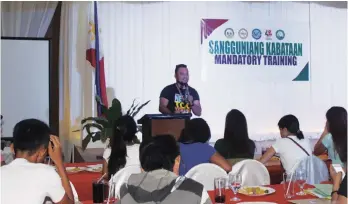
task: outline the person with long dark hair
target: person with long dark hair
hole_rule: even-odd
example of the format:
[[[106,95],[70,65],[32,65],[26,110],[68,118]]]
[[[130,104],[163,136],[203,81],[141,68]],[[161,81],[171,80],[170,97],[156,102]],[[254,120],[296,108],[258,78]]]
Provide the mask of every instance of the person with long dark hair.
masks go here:
[[[300,129],[300,125],[298,119],[293,115],[287,115],[282,117],[278,123],[278,126],[280,131],[281,139],[278,139],[266,152],[263,156],[259,159],[261,163],[266,164],[276,153],[279,154],[282,165],[286,172],[289,173],[293,172],[293,168],[296,164],[296,163],[300,161],[306,157],[311,155],[311,148],[309,140],[305,138],[301,130]]]
[[[103,173],[107,173],[109,180],[111,177],[113,175],[126,166],[133,165],[140,165],[139,156],[139,144],[135,142],[136,135],[137,129],[136,123],[132,117],[128,115],[124,115],[119,118],[115,123],[113,129],[113,134],[110,140],[110,147],[106,148],[103,155],[104,160],[103,167]]]
[[[321,155],[325,153],[327,151],[329,159],[331,159],[332,163],[332,164],[336,164],[343,165],[342,161],[340,160],[339,156],[336,151],[333,143],[332,136],[329,132],[328,130],[328,126],[327,121],[324,130],[316,144],[315,144],[313,153],[316,155]]]
[[[332,107],[327,111],[326,115],[328,132],[331,133],[334,146],[340,158],[344,165],[345,173],[347,168],[347,111],[342,107]],[[332,201],[338,203],[347,203],[347,176],[344,177],[342,181],[343,173],[341,172],[337,172],[331,165],[330,170],[330,174],[333,181]]]
[[[179,140],[180,148],[180,154],[181,158],[179,174],[184,175],[192,168],[197,165],[204,163],[213,163],[221,167],[227,172],[231,171],[231,165],[211,146],[208,142],[211,136],[210,130],[209,126],[204,119],[200,118],[196,118],[189,121],[186,125],[182,132],[181,137]]]
[[[216,141],[214,148],[226,159],[233,165],[235,163],[244,159],[253,159],[255,150],[255,143],[251,140],[249,138],[246,118],[242,112],[236,109],[232,109],[226,116],[224,138]]]

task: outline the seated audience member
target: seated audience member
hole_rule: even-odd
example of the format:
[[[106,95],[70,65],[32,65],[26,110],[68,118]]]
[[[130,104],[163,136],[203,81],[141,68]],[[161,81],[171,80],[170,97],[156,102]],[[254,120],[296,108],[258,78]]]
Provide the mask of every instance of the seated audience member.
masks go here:
[[[328,131],[327,124],[326,122],[325,128],[320,138],[317,142],[314,147],[314,154],[318,156],[326,152],[327,150],[329,158],[330,159],[332,160],[332,164],[341,164],[339,165],[343,166],[343,164],[340,159],[338,154],[337,153],[333,144],[332,137],[332,136]]]
[[[225,124],[224,138],[217,140],[214,147],[223,157],[229,161],[231,165],[232,165],[244,159],[253,159],[255,150],[255,143],[249,139],[248,133],[247,122],[245,117],[243,113],[238,110],[234,109],[227,114]]]
[[[331,133],[334,146],[340,158],[344,165],[346,170],[347,160],[347,111],[342,107],[332,107],[326,113],[328,133],[329,132]],[[333,181],[332,201],[335,203],[347,203],[347,175],[342,179],[342,172],[335,172],[331,165],[330,170],[330,174]]]
[[[287,115],[282,117],[278,123],[279,128],[281,137],[281,139],[278,139],[266,152],[260,159],[260,163],[266,164],[276,153],[279,154],[281,162],[284,168],[287,173],[291,173],[294,169],[295,164],[305,158],[311,155],[311,148],[309,140],[305,138],[300,128],[299,122],[297,118],[293,115]]]
[[[196,118],[189,121],[186,126],[183,130],[181,135],[183,138],[179,140],[180,148],[180,154],[181,158],[179,175],[185,175],[190,169],[199,164],[206,163],[213,163],[219,166],[228,172],[231,171],[231,166],[212,146],[208,144],[208,142],[211,136],[209,127],[205,120],[201,118]]]
[[[15,159],[10,163],[2,167],[1,168],[1,185],[3,186],[1,189],[1,203],[21,204],[25,203],[40,204],[44,202],[46,197],[48,197],[55,203],[74,203],[73,195],[69,180],[66,173],[62,158],[61,146],[58,137],[50,135],[50,129],[44,122],[34,119],[27,119],[21,121],[15,125],[13,133],[13,148],[15,155]],[[43,163],[48,151],[50,157],[56,166],[56,170],[51,166],[43,164]]]
[[[178,167],[180,160],[180,150],[174,137],[170,135],[158,135],[151,140],[141,143],[140,148],[140,161],[143,172],[139,174],[134,174],[129,177],[128,182],[121,187],[120,194],[120,199],[117,203],[137,204],[144,203],[148,204],[155,203],[162,203],[170,204],[183,203],[188,204],[199,203],[204,204],[212,203],[203,185],[191,179],[177,176],[178,172]]]
[[[120,117],[113,127],[113,134],[110,140],[110,147],[106,148],[103,155],[104,160],[103,167],[103,172],[107,174],[109,179],[118,171],[126,166],[133,165],[140,165],[139,156],[139,144],[134,143],[134,140],[136,137],[137,128],[136,123],[132,117],[128,115],[125,115]]]

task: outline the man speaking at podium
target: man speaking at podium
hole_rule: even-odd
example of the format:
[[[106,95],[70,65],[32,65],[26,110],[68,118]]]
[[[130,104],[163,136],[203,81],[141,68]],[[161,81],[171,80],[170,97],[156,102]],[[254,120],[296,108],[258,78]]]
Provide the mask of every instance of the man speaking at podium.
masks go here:
[[[167,86],[161,91],[160,98],[159,111],[163,114],[170,114],[191,113],[191,109],[196,116],[200,116],[202,111],[199,99],[199,96],[196,90],[188,85],[189,75],[187,67],[185,64],[176,65],[175,72],[176,83]]]

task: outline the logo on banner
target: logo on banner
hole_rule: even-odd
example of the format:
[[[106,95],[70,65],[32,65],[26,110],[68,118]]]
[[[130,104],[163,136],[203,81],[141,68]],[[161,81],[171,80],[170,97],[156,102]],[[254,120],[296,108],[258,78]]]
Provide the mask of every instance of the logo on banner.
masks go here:
[[[285,37],[285,32],[282,30],[277,30],[276,33],[276,38],[279,40],[283,40]]]
[[[227,38],[233,38],[234,34],[234,32],[232,28],[227,28],[224,33]]]
[[[266,39],[268,40],[272,40],[272,30],[266,30],[265,33]]]
[[[248,37],[248,33],[246,29],[242,28],[243,29],[240,29],[238,33],[241,39],[246,39]]]
[[[294,81],[309,81],[310,75],[308,49],[309,51],[309,41],[308,37],[309,29],[308,25],[302,24],[295,22],[289,26],[286,22],[282,27],[279,23],[274,23],[267,21],[257,23],[255,22],[243,22],[236,26],[236,20],[228,19],[202,19],[201,24],[201,44],[203,51],[202,57],[206,59],[205,66],[213,66],[217,69],[220,65],[227,69],[230,66],[230,72],[237,72],[241,71],[240,77],[244,76],[251,75],[257,79],[264,77],[268,80],[282,82],[285,78]],[[285,70],[283,67],[294,67]],[[251,70],[252,66],[258,69]],[[289,29],[295,27],[297,29]]]
[[[252,37],[257,40],[260,39],[262,34],[260,29],[253,29],[252,33]]]

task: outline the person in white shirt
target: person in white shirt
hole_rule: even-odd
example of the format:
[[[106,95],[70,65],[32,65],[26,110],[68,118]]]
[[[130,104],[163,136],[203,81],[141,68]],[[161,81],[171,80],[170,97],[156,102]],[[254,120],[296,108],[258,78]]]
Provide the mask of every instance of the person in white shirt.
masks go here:
[[[25,203],[42,204],[45,200],[48,196],[54,203],[65,204],[74,203],[73,195],[69,180],[66,173],[65,168],[63,164],[61,146],[58,137],[50,135],[50,128],[44,122],[34,119],[21,120],[14,128],[13,135],[13,142],[12,147],[15,154],[15,159],[7,165],[1,167],[1,203],[21,204]],[[54,167],[44,164],[43,163],[47,153],[55,164],[57,172],[55,171]]]
[[[139,154],[139,145],[136,141],[136,136],[137,128],[136,123],[132,117],[128,115],[124,115],[119,118],[116,122],[113,128],[113,134],[110,138],[110,146],[104,150],[103,157],[104,161],[103,162],[103,173],[105,173],[109,176],[106,178],[110,179],[112,175],[116,174],[119,170],[127,166],[134,165],[140,165]]]
[[[284,168],[287,173],[291,173],[296,163],[300,161],[306,157],[312,154],[311,148],[309,140],[305,138],[300,128],[299,122],[297,118],[293,115],[287,115],[282,117],[278,123],[279,128],[281,137],[281,139],[278,139],[266,152],[263,156],[259,159],[261,163],[266,164],[275,154],[279,154],[281,162]]]

